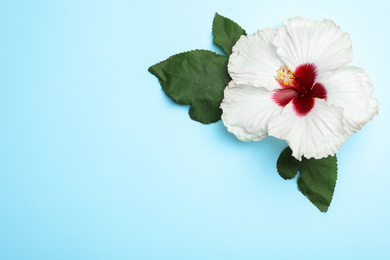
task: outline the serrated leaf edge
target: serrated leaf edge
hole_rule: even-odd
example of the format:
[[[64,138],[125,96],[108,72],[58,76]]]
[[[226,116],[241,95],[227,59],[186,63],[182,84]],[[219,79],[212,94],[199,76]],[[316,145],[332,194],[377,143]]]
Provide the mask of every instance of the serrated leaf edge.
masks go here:
[[[182,105],[190,105],[189,111],[188,112],[191,119],[195,121],[199,122],[203,124],[209,124],[217,122],[221,119],[219,118],[218,120],[214,121],[215,120],[207,121],[201,121],[196,118],[196,114],[194,112],[193,105],[194,107],[194,102],[186,103],[182,103],[177,101],[172,97],[168,94],[163,86],[164,83],[165,85],[164,79],[160,78],[160,77],[157,72],[156,73],[155,67],[162,63],[166,62],[170,59],[175,57],[179,57],[186,54],[194,52],[199,52],[205,53],[214,54],[218,57],[223,57],[224,59],[229,58],[223,55],[222,55],[210,50],[200,49],[195,49],[193,50],[187,51],[179,53],[173,55],[168,57],[168,58],[153,65],[148,68],[148,71],[157,78],[159,82],[162,89],[167,96],[176,103]],[[215,104],[217,102],[221,103],[223,99],[223,97],[220,99],[216,100]]]
[[[212,31],[213,33],[214,31],[214,22],[217,16],[221,17],[223,18],[225,23],[226,23],[226,20],[231,22],[235,25],[242,29],[244,31],[244,35],[247,35],[246,30],[244,29],[238,24],[234,21],[229,18],[226,17],[221,15],[217,12],[216,13],[213,20],[212,27]],[[219,44],[216,42],[215,41],[215,37],[214,32],[213,35],[213,43],[217,45],[223,49],[226,54],[228,54],[229,57],[231,53],[227,52],[224,47]],[[230,41],[230,36],[224,31],[227,36],[229,39]]]
[[[307,195],[303,193],[298,184],[298,182],[301,177],[301,168],[297,171],[299,171],[299,176],[297,182],[298,189],[312,204],[316,206],[319,211],[320,209],[320,212],[326,213],[328,210],[333,200],[335,190],[336,190],[337,181],[338,177],[338,161],[336,156],[336,173],[335,186],[333,190],[332,196],[329,202],[329,204],[324,211],[317,206],[319,205],[314,204]],[[308,159],[306,159],[306,163],[308,166]],[[326,157],[324,158],[329,158],[327,157]],[[311,171],[310,172],[311,174]]]

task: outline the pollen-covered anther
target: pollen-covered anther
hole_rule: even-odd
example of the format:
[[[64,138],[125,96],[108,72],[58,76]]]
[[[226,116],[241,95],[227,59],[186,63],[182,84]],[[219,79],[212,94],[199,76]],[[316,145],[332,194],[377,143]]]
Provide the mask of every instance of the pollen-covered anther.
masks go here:
[[[277,75],[275,76],[275,80],[279,82],[279,83],[287,86],[288,85],[292,84],[293,80],[294,82],[295,77],[294,73],[286,66],[281,66],[277,71]]]

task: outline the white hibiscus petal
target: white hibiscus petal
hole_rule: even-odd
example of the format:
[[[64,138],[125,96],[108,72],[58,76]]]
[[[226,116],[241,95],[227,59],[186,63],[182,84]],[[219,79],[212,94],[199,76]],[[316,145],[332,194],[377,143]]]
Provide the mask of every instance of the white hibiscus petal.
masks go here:
[[[275,81],[276,71],[284,64],[277,54],[276,49],[272,42],[276,29],[266,29],[256,32],[254,35],[242,36],[233,47],[233,53],[229,56],[228,71],[233,80],[237,84],[249,85],[256,87],[264,87],[269,90],[279,88],[279,84]]]
[[[282,108],[277,105],[271,98],[271,92],[264,88],[244,85],[235,85],[232,80],[224,90],[224,98],[221,104],[221,109],[223,110],[222,117],[223,122],[230,132],[234,133],[237,137],[239,139],[243,141],[258,141],[266,137],[268,130],[268,123],[271,117],[281,112]]]
[[[327,102],[334,105],[344,108],[344,113],[346,129],[349,135],[355,133],[361,129],[361,126],[365,125],[368,121],[372,120],[374,116],[378,114],[378,100],[372,97],[371,94],[373,90],[373,86],[366,72],[362,68],[351,66],[341,68],[330,74],[320,74],[318,80],[320,82],[324,85],[327,91]]]
[[[302,157],[320,159],[334,154],[339,151],[342,143],[347,136],[344,126],[343,117],[343,109],[338,107],[332,106],[328,104],[322,99],[315,99],[315,103],[314,107],[306,116],[300,117],[296,115],[291,103],[284,108],[281,114],[273,117],[269,122],[269,135],[273,136],[280,139],[286,140],[293,152],[293,156],[300,161]]]
[[[277,52],[280,57],[292,71],[295,71],[296,67],[302,64],[308,63],[312,63],[316,65],[319,72],[322,72],[337,69],[348,64],[352,59],[352,46],[349,34],[343,32],[340,27],[336,26],[332,20],[316,20],[312,21],[301,17],[296,17],[288,20],[277,31],[273,42],[277,48]]]

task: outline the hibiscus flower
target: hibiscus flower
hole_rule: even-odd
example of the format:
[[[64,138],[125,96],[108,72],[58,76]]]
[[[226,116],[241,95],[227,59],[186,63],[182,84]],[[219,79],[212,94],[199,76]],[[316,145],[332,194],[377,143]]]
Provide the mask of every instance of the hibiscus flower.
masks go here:
[[[352,61],[352,46],[350,37],[330,20],[318,20],[312,21],[298,16],[285,22],[281,28],[260,30],[253,35],[243,36],[238,40],[229,59],[228,70],[232,80],[225,89],[224,98],[221,104],[222,119],[226,127],[242,141],[258,141],[269,135],[286,140],[293,152],[293,156],[299,160],[303,157],[320,159],[336,153],[348,136],[356,132],[377,114],[379,101],[371,96],[373,86],[366,72],[361,68],[347,65]]]

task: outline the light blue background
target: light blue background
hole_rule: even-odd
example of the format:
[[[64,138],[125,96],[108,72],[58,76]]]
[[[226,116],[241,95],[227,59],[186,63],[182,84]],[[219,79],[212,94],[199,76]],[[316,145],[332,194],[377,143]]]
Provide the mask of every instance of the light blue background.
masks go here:
[[[390,259],[389,245],[390,241],[389,107],[389,60],[390,56],[389,15],[390,5],[388,1],[277,1],[173,1],[10,1],[0,0],[0,259],[299,259]],[[265,27],[278,27],[286,19],[298,15],[314,19],[331,18],[351,35],[354,51],[353,65],[364,67],[375,86],[374,95],[380,99],[380,114],[359,132],[348,139],[338,154],[339,172],[334,199],[327,214],[320,213],[297,189],[296,180],[285,181],[277,174],[275,165],[278,155],[287,144],[271,137],[256,143],[240,143],[221,123],[203,125],[189,119],[187,106],[176,105],[164,95],[156,78],[147,72],[148,67],[176,53],[199,48],[219,51],[212,45],[211,25],[215,12],[233,19],[250,33]]]

